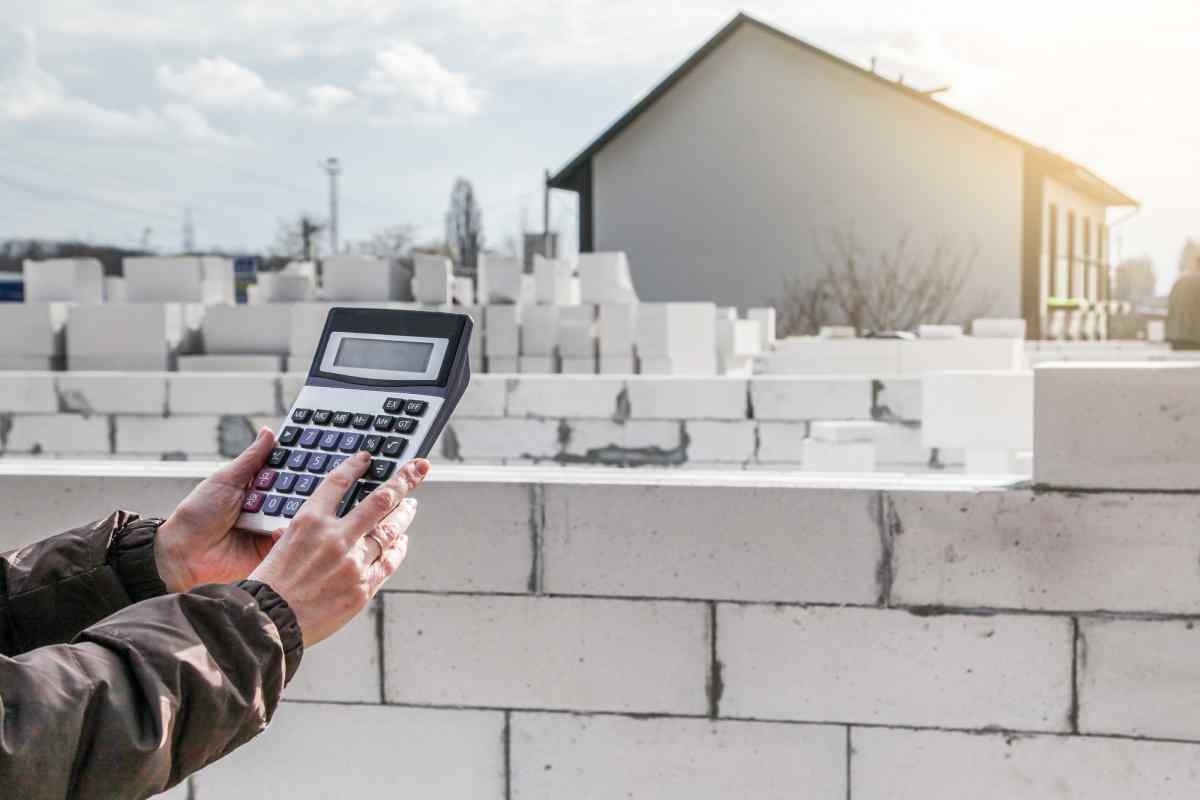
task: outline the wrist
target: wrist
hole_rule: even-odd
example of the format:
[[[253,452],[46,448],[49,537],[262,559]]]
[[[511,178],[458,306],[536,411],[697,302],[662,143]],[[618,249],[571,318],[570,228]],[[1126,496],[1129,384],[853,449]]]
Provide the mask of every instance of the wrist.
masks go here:
[[[176,545],[179,539],[176,533],[177,524],[171,516],[159,526],[154,545],[155,559],[159,574],[169,593],[178,593],[187,591],[194,585],[183,554]]]

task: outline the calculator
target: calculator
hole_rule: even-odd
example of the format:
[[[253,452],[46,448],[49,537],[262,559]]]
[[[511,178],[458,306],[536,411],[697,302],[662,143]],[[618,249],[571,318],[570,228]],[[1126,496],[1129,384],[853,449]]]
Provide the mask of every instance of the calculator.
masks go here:
[[[287,525],[329,472],[359,450],[373,456],[366,474],[343,495],[336,513],[342,517],[411,458],[427,456],[471,379],[467,347],[474,323],[466,314],[405,310],[333,307],[329,312],[308,376],[283,422],[266,466],[258,473],[245,493],[237,528],[267,533]]]

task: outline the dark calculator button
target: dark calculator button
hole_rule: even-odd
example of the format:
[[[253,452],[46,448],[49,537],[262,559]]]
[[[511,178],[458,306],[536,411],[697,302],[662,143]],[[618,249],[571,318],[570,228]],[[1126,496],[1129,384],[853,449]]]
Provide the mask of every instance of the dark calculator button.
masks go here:
[[[374,455],[378,453],[385,437],[374,435],[366,435],[363,439],[360,449]]]
[[[338,448],[341,452],[350,453],[357,451],[363,438],[362,434],[352,433],[345,433],[341,435],[338,445]]]
[[[394,430],[396,433],[411,434],[415,429],[417,425],[417,420],[410,418],[398,418]]]
[[[391,431],[396,422],[396,417],[384,415],[379,415],[374,418],[374,429],[378,431]]]
[[[415,400],[410,400],[405,403],[404,413],[409,415],[418,417],[424,414],[428,404],[427,401]]]
[[[263,505],[262,513],[271,516],[276,516],[280,514],[286,498],[279,495],[269,495]]]
[[[285,517],[292,518],[299,512],[304,502],[304,500],[297,498],[288,498],[283,505],[282,512]]]
[[[397,414],[401,413],[405,401],[401,398],[387,398],[384,402],[383,407],[383,411],[388,414]]]
[[[332,451],[337,449],[341,436],[340,432],[334,431],[327,431],[322,434],[319,445],[322,450]]]
[[[255,513],[260,510],[267,496],[261,492],[255,491],[246,492],[242,506],[242,511],[250,513]]]
[[[295,473],[286,472],[280,474],[275,484],[275,490],[279,492],[290,493],[298,477]]]
[[[301,408],[297,408],[293,410],[291,417],[292,421],[301,424],[307,423],[312,414],[311,409]]]
[[[331,472],[341,465],[349,456],[337,455],[331,455],[329,461],[327,468],[327,472]]]
[[[291,451],[281,447],[277,447],[272,450],[267,462],[269,466],[278,468],[283,466],[288,461]]]
[[[373,415],[360,413],[358,414],[354,414],[351,422],[352,426],[358,429],[366,429],[371,426],[373,419]]]
[[[352,505],[356,505],[364,499],[375,489],[381,484],[363,481],[359,483],[355,491],[354,497],[352,501]]]
[[[388,479],[395,467],[395,463],[391,461],[379,459],[380,460],[373,460],[368,470],[367,474],[371,479],[382,482]]]
[[[332,418],[332,426],[344,428],[349,426],[351,421],[351,416],[350,412],[336,412]]]
[[[302,432],[301,428],[293,426],[289,426],[282,429],[278,437],[278,445],[288,447],[294,446]]]
[[[287,468],[296,471],[301,471],[305,469],[310,454],[302,450],[293,451],[287,461]]]
[[[407,439],[396,437],[390,437],[386,439],[380,454],[389,458],[398,458],[403,452],[407,443]]]
[[[296,494],[307,496],[312,494],[320,483],[320,479],[314,475],[300,475],[295,482]]]
[[[300,447],[312,449],[318,446],[322,433],[319,429],[312,428],[304,430],[299,440]]]
[[[329,410],[318,410],[313,413],[312,420],[313,424],[320,425],[326,425],[330,424],[333,412]]]
[[[273,470],[265,469],[258,473],[253,482],[253,487],[258,490],[263,491],[270,490],[274,485],[279,473]]]
[[[314,453],[309,456],[306,469],[310,472],[319,474],[325,471],[328,461],[328,455],[324,453]]]

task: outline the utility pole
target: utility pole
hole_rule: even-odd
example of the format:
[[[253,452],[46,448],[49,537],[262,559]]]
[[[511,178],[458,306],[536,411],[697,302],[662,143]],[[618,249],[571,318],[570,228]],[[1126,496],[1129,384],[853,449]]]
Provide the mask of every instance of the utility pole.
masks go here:
[[[549,216],[550,188],[550,173],[548,169],[544,171],[543,198],[543,237],[548,240],[549,230]]]
[[[337,178],[341,171],[340,160],[336,157],[329,157],[319,165],[327,172],[329,179],[330,218],[329,225],[331,254],[336,254],[339,248],[338,243],[338,197]]]

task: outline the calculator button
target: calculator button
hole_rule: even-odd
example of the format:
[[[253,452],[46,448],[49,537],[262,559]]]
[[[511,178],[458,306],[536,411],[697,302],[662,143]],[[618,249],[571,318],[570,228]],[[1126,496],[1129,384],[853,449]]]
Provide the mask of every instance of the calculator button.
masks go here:
[[[401,398],[387,398],[384,402],[383,407],[383,411],[388,414],[400,414],[403,408],[405,401]]]
[[[382,482],[388,479],[395,467],[395,462],[380,459],[372,461],[367,474],[371,479]]]
[[[407,443],[407,439],[396,437],[388,437],[382,448],[381,454],[389,458],[398,458],[404,450]]]
[[[410,400],[405,403],[404,413],[411,416],[421,416],[424,414],[428,404],[427,401],[415,400]]]
[[[288,461],[291,451],[281,447],[277,447],[272,450],[267,462],[269,466],[278,468],[283,466]]]
[[[307,496],[312,494],[319,484],[321,479],[313,475],[300,475],[295,482],[296,494]]]
[[[319,445],[322,450],[332,451],[337,449],[341,436],[340,432],[334,431],[327,431],[322,434]]]
[[[279,473],[273,470],[265,469],[258,473],[253,482],[253,487],[258,490],[263,491],[270,490],[274,485]]]
[[[409,418],[398,418],[394,429],[396,433],[411,434],[415,429],[417,425],[417,420]]]
[[[288,498],[283,505],[282,512],[285,517],[292,518],[299,512],[304,502],[304,500],[297,498]]]
[[[277,516],[280,514],[286,498],[279,495],[269,495],[266,499],[262,507],[262,513],[271,516]]]
[[[331,472],[344,463],[348,456],[338,455],[331,455],[329,461],[327,468],[327,472]]]
[[[336,412],[333,416],[331,424],[336,427],[344,428],[349,426],[351,421],[351,416],[350,412]]]
[[[318,425],[326,425],[330,424],[333,412],[329,410],[316,410],[312,416],[312,423]]]
[[[363,439],[360,449],[373,455],[378,453],[385,437],[374,435],[366,435]]]
[[[328,455],[324,453],[314,453],[309,456],[306,469],[310,472],[319,474],[325,471],[328,461]]]
[[[286,472],[280,474],[274,486],[275,491],[286,493],[291,493],[298,476],[294,473]]]
[[[299,440],[300,447],[311,449],[316,448],[320,440],[322,433],[319,429],[312,428],[304,430]]]
[[[352,426],[358,429],[366,429],[371,426],[373,419],[373,415],[360,413],[358,414],[354,414],[351,422]]]
[[[242,506],[242,511],[250,513],[255,513],[260,510],[267,496],[261,492],[255,491],[246,492]]]
[[[348,453],[352,453],[358,450],[363,438],[362,434],[352,433],[343,433],[340,437],[338,448],[341,452]]]
[[[298,450],[291,453],[287,461],[287,468],[291,470],[298,471],[304,470],[310,454],[302,450]]]
[[[297,408],[292,411],[291,420],[297,423],[302,424],[307,423],[312,413],[311,409],[301,408]]]
[[[302,432],[301,428],[293,426],[283,427],[283,429],[278,437],[278,444],[285,447],[290,447],[295,445]]]
[[[350,507],[355,506],[368,496],[371,492],[377,488],[380,484],[366,481],[362,481],[353,489],[354,494],[350,501]]]
[[[391,431],[397,421],[395,416],[379,415],[374,418],[374,429],[378,431]]]

